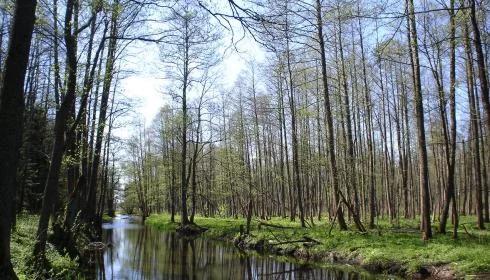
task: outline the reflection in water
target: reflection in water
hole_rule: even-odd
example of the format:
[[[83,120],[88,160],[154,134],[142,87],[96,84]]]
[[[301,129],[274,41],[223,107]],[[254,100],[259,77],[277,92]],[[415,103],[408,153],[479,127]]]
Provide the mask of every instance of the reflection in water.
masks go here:
[[[97,279],[129,279],[133,280],[144,279],[339,279],[352,280],[366,278],[358,273],[307,267],[303,265],[278,261],[270,257],[250,256],[244,254],[229,244],[198,238],[194,240],[179,238],[175,233],[162,231],[141,225],[131,217],[119,216],[112,223],[104,224],[103,240],[109,245],[98,262],[97,273]]]

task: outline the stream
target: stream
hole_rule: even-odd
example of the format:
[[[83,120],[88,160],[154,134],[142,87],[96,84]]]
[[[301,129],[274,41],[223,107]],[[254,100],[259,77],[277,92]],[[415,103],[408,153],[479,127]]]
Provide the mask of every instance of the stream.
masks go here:
[[[102,241],[109,245],[104,252],[96,261],[96,279],[126,279],[130,280],[149,279],[286,279],[342,279],[346,280],[363,279],[374,279],[375,277],[368,274],[357,272],[352,268],[348,271],[336,268],[322,268],[313,264],[302,264],[280,260],[276,257],[249,254],[242,252],[229,243],[200,238],[191,240],[180,238],[175,232],[163,231],[147,226],[142,225],[137,217],[119,215],[111,222],[103,224],[103,237]]]

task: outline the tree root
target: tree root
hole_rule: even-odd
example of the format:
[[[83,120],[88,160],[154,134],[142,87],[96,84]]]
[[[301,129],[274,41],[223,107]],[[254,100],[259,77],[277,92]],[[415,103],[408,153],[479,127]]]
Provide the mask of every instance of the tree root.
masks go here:
[[[182,224],[176,229],[177,233],[183,236],[193,236],[198,235],[208,230],[208,229],[197,225],[193,223],[189,223],[191,224]]]
[[[273,224],[265,222],[266,221],[257,220],[258,223],[258,227],[259,229],[263,226],[276,228],[285,229],[294,229],[294,227],[278,225]]]
[[[286,244],[299,243],[305,243],[313,245],[323,244],[321,242],[309,237],[305,236],[301,239],[295,240],[288,240],[275,243],[269,243],[269,245],[274,246],[282,245]]]

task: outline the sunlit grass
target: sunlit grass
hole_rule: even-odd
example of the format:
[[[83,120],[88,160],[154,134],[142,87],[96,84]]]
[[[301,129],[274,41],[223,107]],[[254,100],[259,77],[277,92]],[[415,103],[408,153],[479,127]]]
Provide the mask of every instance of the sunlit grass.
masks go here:
[[[11,252],[14,269],[19,279],[33,279],[33,274],[42,272],[32,270],[28,265],[28,260],[30,260],[32,256],[38,223],[38,215],[23,215],[17,215],[17,223],[11,239]],[[46,257],[51,266],[48,272],[55,279],[76,279],[70,277],[76,277],[76,272],[78,268],[77,262],[73,260],[67,255],[61,255],[52,245],[47,243]]]

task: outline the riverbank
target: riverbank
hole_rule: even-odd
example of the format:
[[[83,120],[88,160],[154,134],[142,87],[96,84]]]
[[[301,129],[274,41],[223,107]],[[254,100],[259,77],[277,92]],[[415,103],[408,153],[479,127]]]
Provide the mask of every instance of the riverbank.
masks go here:
[[[77,262],[73,260],[67,255],[62,255],[55,249],[53,245],[48,242],[46,249],[46,258],[51,266],[44,271],[40,271],[36,269],[32,269],[28,264],[28,262],[31,258],[34,246],[39,217],[35,215],[22,214],[17,216],[17,223],[11,239],[11,253],[13,266],[16,273],[20,280],[25,279],[36,279],[42,275],[48,275],[53,279],[79,279],[79,268]]]
[[[307,229],[301,228],[298,222],[292,222],[285,219],[275,218],[262,222],[256,219],[252,223],[251,233],[246,236],[240,236],[240,226],[245,224],[245,219],[196,217],[195,223],[208,229],[203,235],[208,238],[232,241],[239,247],[277,255],[291,256],[301,261],[311,261],[319,263],[343,263],[358,265],[371,272],[378,273],[393,274],[405,277],[418,277],[429,275],[444,278],[490,272],[490,230],[477,230],[473,228],[474,217],[463,217],[461,222],[467,229],[468,233],[461,227],[458,240],[452,240],[450,233],[443,235],[436,234],[429,242],[423,242],[417,229],[418,222],[414,220],[401,220],[398,226],[393,226],[386,222],[380,221],[377,229],[364,234],[353,231],[340,231],[334,228],[329,236],[327,222],[319,222],[315,221],[315,225]],[[170,216],[165,214],[151,216],[145,220],[147,224],[163,230],[175,230],[179,224],[170,222]]]

